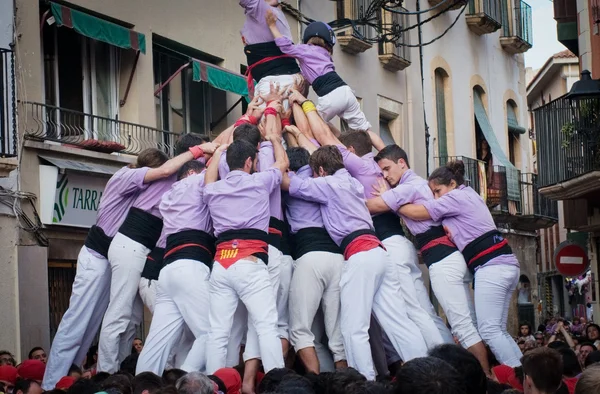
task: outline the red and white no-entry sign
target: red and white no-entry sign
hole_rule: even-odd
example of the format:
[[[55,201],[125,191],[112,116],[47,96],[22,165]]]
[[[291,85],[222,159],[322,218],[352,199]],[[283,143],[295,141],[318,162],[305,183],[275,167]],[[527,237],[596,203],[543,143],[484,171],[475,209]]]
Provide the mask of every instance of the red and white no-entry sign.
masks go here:
[[[565,241],[556,248],[554,255],[554,259],[557,271],[564,276],[578,276],[584,273],[587,269],[589,264],[589,260],[585,249],[578,244],[571,241]]]

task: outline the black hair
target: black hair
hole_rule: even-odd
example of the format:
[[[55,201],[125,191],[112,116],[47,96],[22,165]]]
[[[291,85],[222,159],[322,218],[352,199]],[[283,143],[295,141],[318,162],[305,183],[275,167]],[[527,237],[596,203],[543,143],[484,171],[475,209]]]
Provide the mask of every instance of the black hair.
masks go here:
[[[548,348],[556,350],[566,349],[570,349],[569,345],[564,342],[560,341],[553,341],[547,345]]]
[[[459,160],[455,161],[448,162],[445,166],[437,168],[429,177],[429,181],[432,181],[437,184],[446,186],[450,185],[452,181],[456,182],[457,186],[464,184],[465,168],[463,161]]]
[[[586,368],[591,365],[596,363],[600,362],[600,351],[594,351],[590,353],[589,353],[584,362],[584,367]]]
[[[68,371],[67,376],[69,376],[73,373],[76,373],[80,375],[82,374],[82,371],[80,367],[74,364],[72,364]]]
[[[135,353],[130,355],[126,357],[124,361],[121,363],[119,372],[124,372],[129,374],[133,376],[135,376],[136,366],[137,368],[137,362],[139,357],[139,353]]]
[[[486,390],[487,394],[500,394],[504,392],[506,390],[511,389],[511,386],[499,383],[491,379],[487,379]]]
[[[96,375],[92,376],[91,381],[101,385],[111,376],[109,373],[105,372],[97,372]]]
[[[233,134],[233,141],[243,140],[252,144],[255,148],[261,141],[262,137],[259,129],[256,125],[245,123],[234,129]]]
[[[589,339],[588,332],[589,328],[592,327],[596,328],[600,334],[600,326],[596,324],[592,323],[593,324],[589,324],[586,328],[586,337],[588,337]]]
[[[93,394],[97,393],[101,391],[101,387],[98,383],[93,380],[89,379],[80,379],[76,380],[67,391],[67,394]]]
[[[346,394],[392,394],[392,388],[391,384],[382,382],[366,381],[361,382],[356,382],[352,383],[346,387]]]
[[[275,368],[268,372],[263,378],[257,388],[256,393],[259,394],[276,391],[279,385],[286,376],[291,375],[298,376],[295,371],[288,368]]]
[[[164,382],[161,377],[151,372],[142,372],[134,377],[132,384],[133,394],[140,394],[147,390],[150,394],[154,393],[164,386]]]
[[[96,362],[94,359],[98,352],[98,346],[95,345],[90,347],[87,353],[86,357],[86,361],[84,364],[84,368],[86,369],[90,369]]]
[[[445,361],[436,357],[425,357],[413,359],[409,361],[402,366],[396,374],[395,391],[393,391],[397,394],[467,394],[467,385],[464,379],[454,367]]]
[[[33,355],[33,353],[40,350],[44,351],[44,349],[43,348],[38,346],[39,347],[35,347],[30,350],[28,355],[28,359],[32,359]]]
[[[202,143],[209,142],[208,138],[204,135],[199,134],[195,133],[188,133],[181,136],[177,142],[175,146],[174,155],[177,156],[188,151],[192,147],[197,145],[201,145]]]
[[[486,375],[481,365],[475,356],[467,350],[459,346],[452,344],[444,344],[435,347],[428,352],[429,356],[441,359],[445,361],[457,370],[462,377],[466,380],[468,394],[485,394],[487,390],[487,380]]]
[[[277,394],[316,394],[311,381],[307,379],[302,376],[295,374],[288,374],[283,377],[276,390]]]
[[[177,175],[177,179],[180,180],[187,177],[188,173],[188,172],[192,171],[198,173],[202,172],[206,165],[197,160],[192,160],[183,164],[183,166],[178,170]]]
[[[395,144],[387,146],[378,153],[374,158],[376,162],[378,162],[383,159],[387,159],[397,163],[400,159],[404,160],[408,168],[410,168],[407,153],[402,148]]]
[[[125,374],[121,373],[116,374],[112,375],[105,379],[101,385],[101,390],[106,391],[113,389],[122,394],[132,394],[131,378]]]
[[[188,373],[187,372],[180,369],[178,369],[174,368],[174,369],[165,370],[162,375],[162,377],[166,385],[171,385],[175,386],[177,381],[182,377],[186,375]]]
[[[327,175],[332,175],[339,170],[344,168],[343,158],[339,150],[336,146],[326,145],[317,149],[310,157],[309,164],[315,174],[319,174],[319,168],[322,168]]]
[[[366,378],[356,370],[352,368],[346,368],[332,374],[329,381],[328,390],[328,394],[346,394],[346,387],[354,383],[366,382]]]
[[[569,349],[558,349],[561,355],[563,360],[563,375],[567,377],[574,377],[578,375],[582,372],[581,367],[576,354],[573,350]]]
[[[24,394],[26,394],[30,388],[31,384],[40,384],[35,381],[30,379],[18,379],[15,384],[12,392],[15,394],[19,391],[20,391]]]
[[[249,158],[253,161],[255,160],[257,154],[257,150],[256,146],[246,141],[242,140],[237,140],[228,146],[226,154],[226,161],[231,171],[235,170],[239,170],[244,168],[246,160]]]
[[[580,343],[580,347],[587,346],[589,346],[593,348],[593,351],[597,351],[598,350],[596,346],[591,342],[587,341],[584,341]]]
[[[546,347],[541,347],[532,350],[523,356],[521,359],[523,370],[523,374],[530,378],[537,389],[544,392],[555,392],[561,384],[563,373],[563,360],[560,353],[556,350]]]
[[[300,147],[292,147],[287,149],[287,154],[290,163],[289,168],[292,171],[297,171],[301,168],[309,164],[310,157],[310,153],[304,148]]]
[[[365,131],[351,131],[340,136],[340,141],[347,147],[353,147],[356,155],[360,157],[371,152],[373,148],[373,145],[369,134]]]

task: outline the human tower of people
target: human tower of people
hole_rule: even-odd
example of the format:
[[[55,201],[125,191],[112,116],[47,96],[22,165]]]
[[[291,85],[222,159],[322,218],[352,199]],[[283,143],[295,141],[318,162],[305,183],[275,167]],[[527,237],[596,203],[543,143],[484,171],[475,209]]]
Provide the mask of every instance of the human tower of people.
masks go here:
[[[353,367],[370,380],[376,379],[375,362],[391,363],[426,356],[428,349],[454,341],[448,328],[435,312],[422,279],[416,246],[406,238],[400,218],[414,237],[424,263],[429,267],[431,286],[455,336],[474,355],[489,375],[485,341],[500,362],[513,367],[520,366],[521,351],[506,330],[508,306],[519,277],[519,264],[478,193],[464,184],[464,165],[455,161],[435,170],[427,181],[411,170],[406,152],[397,145],[386,146],[372,130],[349,86],[337,74],[331,57],[336,35],[326,23],[314,22],[306,28],[302,44],[293,44],[290,29],[277,0],[239,0],[247,18],[241,31],[248,62],[249,91],[253,98],[245,115],[210,143],[194,135],[183,135],[171,160],[157,148],[141,151],[135,164],[120,169],[107,183],[95,222],[80,252],[70,305],[61,322],[49,356],[43,387],[51,390],[74,362],[82,361],[100,327],[98,371],[114,373],[130,351],[136,328],[142,317],[142,300],[153,316],[147,340],[137,364],[137,372],[150,371],[160,375],[169,366],[210,374],[220,368],[238,365],[243,342],[244,392],[253,392],[255,375],[262,365],[265,372],[282,366],[291,345],[308,371],[318,373],[324,363],[334,361],[336,368]],[[341,134],[328,123],[335,116],[344,119],[353,131]],[[317,104],[306,98],[309,84],[318,97]],[[469,287],[475,278],[474,298]]]

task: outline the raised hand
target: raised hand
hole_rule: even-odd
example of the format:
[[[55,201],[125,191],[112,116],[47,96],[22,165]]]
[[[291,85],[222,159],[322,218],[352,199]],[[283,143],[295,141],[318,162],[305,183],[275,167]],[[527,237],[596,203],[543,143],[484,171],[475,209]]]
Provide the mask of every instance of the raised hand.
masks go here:
[[[210,142],[206,143],[204,143],[198,146],[202,149],[202,151],[205,153],[210,154],[214,153],[217,149],[218,147],[223,146],[218,143]]]
[[[371,185],[374,190],[370,193],[374,196],[380,196],[389,189],[388,183],[382,178],[378,178],[377,184]]]

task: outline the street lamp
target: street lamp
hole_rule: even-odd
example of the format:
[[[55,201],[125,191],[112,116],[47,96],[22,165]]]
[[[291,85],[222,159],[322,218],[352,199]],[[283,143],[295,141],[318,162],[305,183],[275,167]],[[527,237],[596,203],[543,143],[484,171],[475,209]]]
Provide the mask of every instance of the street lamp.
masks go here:
[[[594,160],[599,159],[597,148],[600,143],[600,80],[595,80],[591,78],[591,73],[587,70],[582,71],[580,80],[574,83],[570,91],[566,96],[569,101],[572,114],[573,126],[571,134],[571,139],[577,135],[584,137],[580,142],[587,146],[592,153]]]

